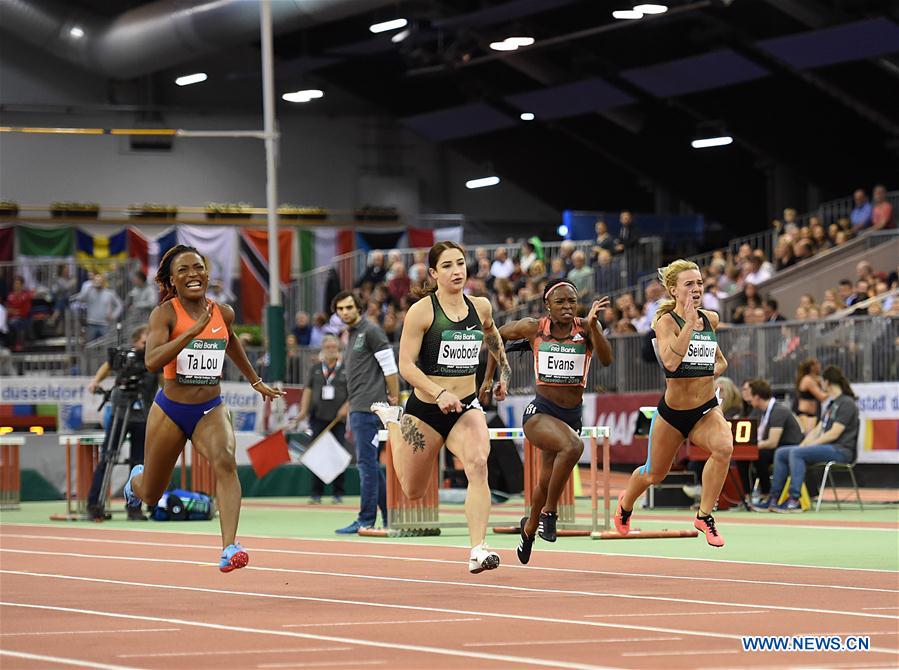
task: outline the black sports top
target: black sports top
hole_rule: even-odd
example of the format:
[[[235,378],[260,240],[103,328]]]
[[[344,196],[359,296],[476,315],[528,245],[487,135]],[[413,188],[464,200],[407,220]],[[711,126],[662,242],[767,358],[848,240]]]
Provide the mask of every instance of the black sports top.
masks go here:
[[[718,345],[715,331],[706,315],[700,310],[700,315],[703,322],[703,329],[699,331],[693,331],[685,355],[676,370],[670,372],[666,367],[664,371],[666,378],[691,378],[713,376]],[[673,312],[669,312],[681,329],[685,328],[685,321]]]
[[[478,367],[483,334],[481,321],[473,304],[467,297],[462,295],[468,307],[468,313],[463,320],[456,322],[449,319],[443,310],[435,294],[431,292],[430,296],[434,317],[431,325],[423,337],[417,365],[426,375],[445,377],[461,377],[475,374]]]

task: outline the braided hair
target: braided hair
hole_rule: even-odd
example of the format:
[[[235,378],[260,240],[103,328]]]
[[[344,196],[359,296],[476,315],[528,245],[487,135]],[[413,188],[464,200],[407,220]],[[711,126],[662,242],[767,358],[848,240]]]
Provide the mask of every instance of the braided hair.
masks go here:
[[[155,282],[159,287],[160,291],[159,304],[176,297],[177,292],[171,280],[172,270],[172,265],[174,258],[183,253],[192,252],[200,256],[206,264],[205,257],[193,246],[179,244],[171,248],[165,253],[160,261],[158,269],[155,277]]]

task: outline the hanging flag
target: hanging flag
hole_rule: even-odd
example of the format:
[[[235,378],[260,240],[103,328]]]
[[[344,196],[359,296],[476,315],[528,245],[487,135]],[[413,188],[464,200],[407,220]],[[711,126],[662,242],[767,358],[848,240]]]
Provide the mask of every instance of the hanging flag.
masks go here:
[[[9,261],[13,260],[14,254],[15,228],[11,226],[6,226],[0,227],[0,262]]]
[[[230,286],[234,273],[234,266],[237,258],[238,232],[237,228],[232,226],[198,226],[182,225],[177,228],[177,243],[195,247],[205,258],[209,267],[209,279],[222,281],[226,287]]]
[[[269,277],[268,232],[264,230],[245,229],[241,231],[239,240],[241,271],[240,300],[242,319],[244,323],[261,323],[263,310],[268,300]],[[293,239],[293,230],[281,230],[278,234],[278,246],[280,275],[279,279],[283,291],[290,282]]]
[[[177,244],[177,233],[174,226],[154,237],[148,238],[137,228],[133,226],[128,228],[128,242],[129,256],[139,261],[142,269],[151,282],[156,273],[159,260],[169,249]]]
[[[76,229],[76,260],[80,268],[92,273],[97,272],[106,272],[110,270],[114,261],[125,261],[128,256],[127,250],[128,234],[127,228],[111,236],[100,235],[93,235],[80,229]]]
[[[37,288],[39,275],[42,281],[46,281],[55,276],[55,271],[38,275],[38,269],[49,264],[73,264],[74,229],[70,227],[42,228],[27,226],[16,226],[16,240],[18,248],[18,255],[19,267],[28,288]]]

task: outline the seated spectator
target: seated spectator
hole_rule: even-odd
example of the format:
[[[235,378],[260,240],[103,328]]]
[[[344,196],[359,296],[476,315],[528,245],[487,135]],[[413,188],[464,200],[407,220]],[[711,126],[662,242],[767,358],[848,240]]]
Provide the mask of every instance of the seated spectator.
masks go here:
[[[809,308],[799,305],[796,309],[794,315],[795,320],[803,321],[809,319]]]
[[[763,308],[765,315],[765,321],[772,322],[785,321],[786,319],[778,312],[778,302],[772,298],[768,298],[763,303]]]
[[[510,277],[514,270],[514,263],[509,257],[505,247],[498,247],[494,253],[494,260],[490,267],[490,274],[496,279],[506,279]]]
[[[319,348],[321,345],[322,339],[324,335],[324,330],[328,322],[328,316],[323,312],[319,312],[314,315],[312,326],[310,330],[309,346]]]
[[[759,284],[770,279],[773,275],[773,271],[768,263],[768,267],[764,267],[766,263],[763,251],[757,250],[753,252],[748,261],[748,270],[745,275],[744,281],[749,284]]]
[[[744,316],[747,310],[751,310],[756,308],[761,307],[761,300],[756,285],[748,282],[744,287],[743,293],[740,299],[741,304],[736,307],[732,319],[734,323],[744,323]]]
[[[865,300],[872,296],[869,295],[870,285],[868,281],[860,278],[856,283],[854,292],[846,298],[845,305],[850,306]]]
[[[593,269],[593,276],[594,287],[597,294],[604,295],[617,289],[620,283],[620,269],[609,250],[602,248],[597,253],[597,263]]]
[[[704,292],[702,298],[702,308],[716,312],[720,312],[720,301],[717,289],[717,280],[709,276],[704,283]]]
[[[235,296],[225,287],[225,283],[219,279],[213,279],[209,282],[206,294],[208,298],[220,304],[234,304]],[[154,300],[158,300],[158,295],[154,296]]]
[[[895,223],[893,217],[893,208],[886,198],[886,188],[882,185],[876,185],[873,191],[873,204],[871,218],[871,228],[877,230],[895,228]]]
[[[611,236],[608,231],[608,227],[605,221],[600,219],[595,223],[596,239],[594,249],[594,254],[598,254],[600,250],[606,250],[611,253],[614,253],[616,244],[616,239]]]
[[[799,306],[805,309],[808,309],[816,305],[815,299],[813,295],[809,294],[803,294],[800,298]]]
[[[404,265],[400,262],[393,263],[392,271],[393,277],[389,280],[388,287],[389,294],[394,304],[398,306],[402,298],[410,292],[412,283],[410,278],[406,274]]]
[[[573,267],[568,273],[567,279],[576,287],[580,301],[586,300],[593,292],[592,279],[593,271],[590,267],[586,265],[586,259],[585,254],[579,250],[572,255]]]
[[[828,237],[823,225],[819,222],[818,224],[811,227],[811,240],[817,253],[825,251],[833,246],[833,244]]]
[[[811,241],[807,239],[800,239],[794,243],[794,254],[797,263],[810,258],[814,255],[814,252]],[[839,232],[838,237],[839,239]]]
[[[530,266],[538,259],[534,245],[529,241],[525,241],[521,243],[520,260],[520,265],[522,273],[529,274]]]
[[[868,199],[867,195],[863,189],[857,189],[853,195],[854,206],[850,213],[850,222],[854,231],[859,231],[871,226],[872,210],[872,206]]]
[[[33,293],[25,288],[25,282],[22,276],[18,275],[14,278],[12,290],[6,297],[7,327],[9,332],[10,348],[14,351],[22,351],[25,345],[28,328],[31,322],[30,316],[33,298]]]
[[[839,367],[831,365],[824,369],[822,387],[831,400],[821,420],[798,445],[782,445],[775,453],[775,466],[773,480],[767,506],[770,511],[785,513],[794,513],[802,511],[799,499],[806,472],[807,465],[831,460],[841,463],[851,463],[855,460],[859,427],[859,414],[856,398],[848,381]],[[788,477],[790,478],[789,497],[781,506],[777,502]]]
[[[369,257],[369,262],[365,272],[361,278],[356,282],[356,287],[359,288],[366,284],[370,284],[372,287],[384,282],[387,271],[384,254],[380,251],[372,251]]]
[[[311,341],[312,327],[310,324],[309,315],[304,311],[300,310],[295,315],[295,324],[291,331],[291,333],[297,345],[302,346],[309,346]]]
[[[572,258],[573,254],[576,249],[576,246],[574,242],[570,240],[563,240],[560,246],[559,258],[561,259],[564,265],[566,275],[574,267]]]
[[[846,279],[841,279],[838,285],[838,303],[841,308],[851,304],[850,299],[853,295],[852,284],[850,280]]]
[[[424,282],[428,277],[425,254],[424,250],[418,249],[413,252],[413,257],[412,264],[408,272],[409,278],[413,284],[418,284]],[[470,265],[468,274],[471,276],[477,273],[477,260],[475,263]]]
[[[568,271],[565,267],[564,260],[560,257],[556,257],[551,262],[551,270],[548,276],[548,280],[551,281],[555,279],[566,279]]]
[[[798,444],[803,438],[803,433],[796,418],[787,404],[774,398],[769,384],[765,380],[757,379],[749,382],[751,403],[752,407],[759,412],[760,416],[757,433],[758,439],[759,457],[755,464],[757,474],[759,481],[759,493],[762,498],[751,507],[756,511],[767,511],[771,495],[770,469],[773,464],[776,451],[781,445]]]
[[[514,309],[518,304],[513,285],[509,279],[497,279],[495,283],[495,297],[498,311],[502,312]]]
[[[796,264],[798,261],[793,251],[793,243],[788,237],[783,236],[779,239],[775,253],[775,268],[777,272]]]

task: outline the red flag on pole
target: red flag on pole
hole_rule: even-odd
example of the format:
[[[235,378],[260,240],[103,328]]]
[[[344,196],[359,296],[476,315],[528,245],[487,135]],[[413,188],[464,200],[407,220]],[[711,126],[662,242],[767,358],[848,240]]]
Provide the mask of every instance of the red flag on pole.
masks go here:
[[[287,442],[283,431],[277,431],[256,444],[248,448],[247,452],[257,478],[262,479],[272,470],[284,463],[290,462]]]

